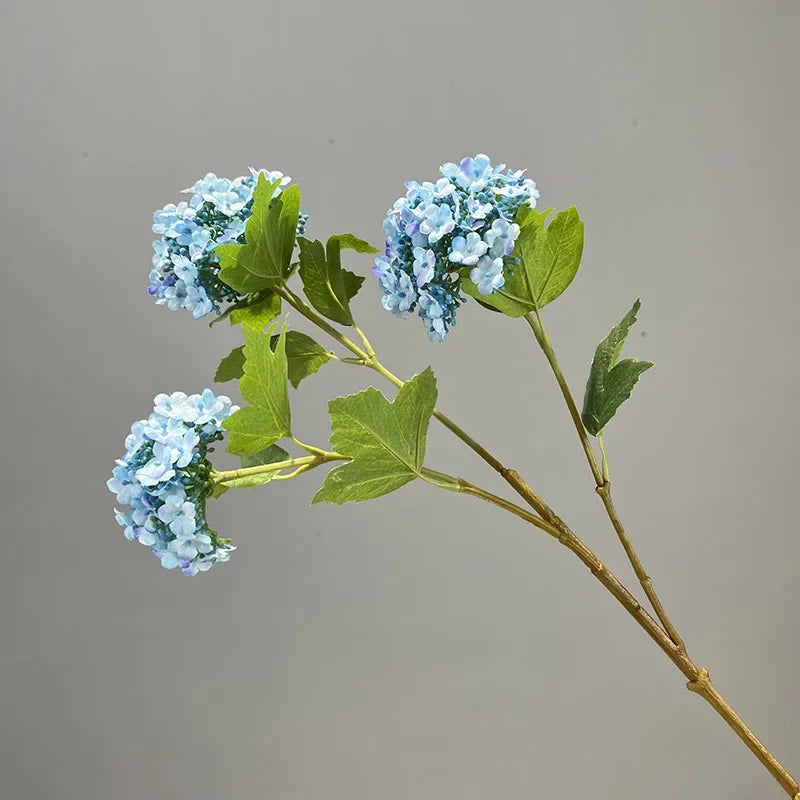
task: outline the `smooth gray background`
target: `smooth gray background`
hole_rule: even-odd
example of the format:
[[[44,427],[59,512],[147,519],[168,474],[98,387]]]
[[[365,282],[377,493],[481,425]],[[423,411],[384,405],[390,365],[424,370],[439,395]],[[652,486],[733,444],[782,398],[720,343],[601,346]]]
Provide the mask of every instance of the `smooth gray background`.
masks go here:
[[[314,236],[349,230],[377,241],[383,214],[410,178],[432,178],[439,163],[483,150],[538,180],[544,206],[577,205],[586,221],[587,244],[581,275],[546,315],[567,374],[580,394],[594,345],[640,294],[644,309],[627,351],[657,362],[607,436],[619,507],[695,658],[786,765],[800,770],[797,489],[797,369],[798,5],[794,2],[321,2],[5,2],[2,6],[2,293],[2,557],[0,561],[0,796],[14,800],[476,798],[748,798],[781,796],[778,787],[707,706],[684,690],[682,677],[575,559],[548,538],[476,501],[413,485],[364,507],[307,507],[320,475],[223,499],[210,511],[214,524],[240,546],[231,563],[193,580],[161,570],[149,553],[122,540],[104,484],[131,420],[146,415],[157,391],[202,389],[240,334],[152,306],[144,292],[150,256],[150,214],[207,170],[234,177],[251,165],[284,170],[300,182]],[[398,322],[382,311],[370,279],[355,306],[389,367],[405,377],[431,363],[439,378],[441,406],[523,472],[628,584],[634,583],[599,504],[568,419],[526,327],[466,306],[446,346],[429,345],[417,320]],[[330,365],[295,397],[296,430],[307,440],[325,441],[324,400],[365,386],[367,372]],[[437,425],[431,431],[429,464],[503,490],[498,479]]]

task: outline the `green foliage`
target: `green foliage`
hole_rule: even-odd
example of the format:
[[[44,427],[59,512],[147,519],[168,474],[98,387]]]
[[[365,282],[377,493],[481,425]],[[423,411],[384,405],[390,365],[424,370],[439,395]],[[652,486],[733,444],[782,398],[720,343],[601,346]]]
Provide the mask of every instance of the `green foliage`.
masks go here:
[[[229,488],[254,488],[268,483],[276,476],[277,472],[269,472],[244,477],[221,483],[215,484],[211,493],[211,498],[218,498],[227,492]],[[266,464],[277,463],[289,459],[289,453],[277,444],[274,444],[251,456],[241,457],[241,467],[260,466]]]
[[[222,424],[230,433],[228,451],[241,456],[251,456],[291,433],[291,417],[288,393],[286,344],[286,327],[284,323],[274,351],[271,346],[271,335],[274,329],[274,324],[267,333],[251,328],[243,328],[245,340],[244,351],[244,373],[239,382],[240,393],[251,405],[238,410]]]
[[[220,279],[238,291],[247,293],[275,286],[284,282],[291,272],[291,259],[295,240],[300,207],[300,191],[296,185],[290,186],[277,197],[272,198],[278,182],[270,182],[260,173],[253,197],[252,213],[245,226],[246,244],[225,243],[214,249],[220,260]]]
[[[379,252],[379,250],[366,241],[349,233],[344,233],[331,236],[327,244],[329,251],[333,246],[339,250],[344,249],[351,249],[359,253],[366,254],[374,254]]]
[[[219,279],[243,295],[267,289],[274,284],[270,279],[252,274],[239,261],[239,257],[242,251],[247,245],[232,243],[225,243],[214,248],[220,262]]]
[[[296,237],[301,195],[298,186],[294,184],[283,191],[279,197],[273,200],[269,208],[264,228],[265,233],[263,242],[267,255],[266,264],[257,263],[257,267],[265,271],[268,276],[274,277],[276,282],[282,282],[290,273],[291,259]],[[258,269],[250,269],[260,275]]]
[[[293,387],[297,388],[303,379],[318,371],[322,365],[334,357],[332,353],[326,350],[311,337],[301,331],[289,330],[286,335],[286,353],[288,364],[288,377]],[[273,335],[271,343],[273,348],[278,344],[278,335]]]
[[[325,248],[319,240],[299,239],[300,251],[300,275],[306,296],[315,309],[328,318],[343,325],[353,325],[353,320],[349,302],[358,292],[364,279],[341,267],[341,248],[348,248],[360,253],[374,253],[378,251],[368,243],[350,234],[338,234],[330,237]]]
[[[579,267],[582,254],[584,238],[584,226],[575,208],[571,207],[565,211],[557,213],[545,230],[543,225],[545,217],[541,216],[541,224],[537,222],[525,225],[525,229],[536,230],[536,238],[532,248],[529,240],[521,255],[531,276],[531,283],[534,288],[536,306],[541,309],[561,295],[573,280]]]
[[[541,309],[562,294],[574,278],[579,267],[582,253],[584,227],[575,208],[572,207],[555,215],[549,225],[544,226],[550,211],[541,212],[524,207],[516,219],[521,229],[513,254],[520,262],[517,266],[507,265],[505,286],[502,290],[487,296],[480,295],[476,286],[468,277],[469,269],[462,270],[462,286],[465,293],[478,299],[482,305],[491,307],[512,317],[519,317],[536,309]]]
[[[233,349],[226,357],[221,360],[214,377],[214,382],[223,383],[232,380],[241,378],[244,372],[245,355],[244,354],[244,345]]]
[[[348,250],[354,250],[358,253],[362,253],[373,254],[378,252],[378,248],[373,246],[364,239],[360,239],[351,233],[336,233],[328,239],[328,250],[330,254],[331,247],[335,247],[337,251]]]
[[[651,367],[653,363],[631,358],[618,362],[622,347],[630,329],[636,321],[636,317],[641,302],[637,299],[630,310],[619,324],[612,329],[608,335],[597,347],[591,367],[586,389],[582,414],[583,423],[589,433],[597,436],[614,415],[621,404],[630,397],[631,393],[641,374]]]
[[[331,444],[336,451],[352,460],[332,470],[327,476],[323,485],[313,498],[312,503],[326,502],[338,504],[361,501],[377,497],[399,488],[420,475],[424,462],[427,430],[434,409],[437,393],[436,382],[432,369],[428,368],[406,383],[399,391],[393,402],[389,402],[376,388],[370,388],[357,394],[331,400],[328,405],[332,423]]]
[[[311,337],[301,331],[287,330],[285,339],[288,379],[296,389],[302,380],[318,371],[322,365],[335,357],[332,353],[326,350]],[[241,378],[244,373],[245,356],[244,347],[240,345],[221,361],[214,378],[215,382],[224,382]],[[281,337],[277,334],[272,334],[270,344],[274,351]]]
[[[231,325],[240,324],[244,327],[249,327],[263,330],[265,326],[280,314],[281,306],[281,300],[279,296],[269,292],[266,297],[254,303],[246,304],[233,310],[230,315]]]
[[[240,465],[244,468],[276,463],[287,460],[289,456],[288,452],[277,444],[274,444],[251,456],[242,457]],[[226,482],[225,486],[229,488],[254,488],[270,482],[278,472],[266,472],[235,479]]]

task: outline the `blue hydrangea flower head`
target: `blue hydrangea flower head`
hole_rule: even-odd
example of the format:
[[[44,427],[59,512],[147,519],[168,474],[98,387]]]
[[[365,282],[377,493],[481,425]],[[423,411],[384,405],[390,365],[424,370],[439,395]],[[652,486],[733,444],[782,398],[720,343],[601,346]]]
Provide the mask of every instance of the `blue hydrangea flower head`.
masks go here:
[[[382,305],[398,317],[416,309],[432,341],[444,341],[447,332],[455,323],[457,309],[465,299],[460,293],[461,274],[467,272],[481,294],[488,295],[503,288],[507,266],[514,263],[512,254],[520,229],[514,221],[521,206],[535,207],[539,194],[534,182],[519,171],[506,170],[505,164],[493,166],[487,155],[479,154],[456,163],[446,163],[439,168],[442,176],[435,183],[406,181],[406,195],[396,201],[383,222],[383,232],[387,236],[385,254],[377,258],[373,272],[383,293]]]
[[[222,438],[222,422],[237,409],[226,396],[217,396],[208,388],[200,394],[188,395],[180,392],[155,396],[153,412],[148,418],[134,423],[125,442],[126,454],[118,460],[107,485],[125,511],[115,510],[116,519],[128,540],[135,540],[149,547],[167,569],[180,568],[184,575],[192,576],[207,570],[216,563],[229,560],[233,546],[209,528],[205,518],[206,500],[211,491],[209,453],[212,443]]]
[[[191,196],[189,201],[168,205],[154,213],[153,231],[162,237],[153,242],[154,255],[148,291],[158,305],[165,305],[171,310],[187,309],[196,319],[213,312],[220,313],[223,305],[239,301],[242,296],[219,279],[219,261],[214,249],[217,245],[227,242],[245,243],[245,224],[252,212],[253,193],[260,171],[271,182],[278,182],[274,196],[278,196],[291,179],[278,171],[256,170],[250,167],[250,174],[232,180],[209,173],[183,191]],[[303,234],[307,216],[301,214],[298,224],[298,235]]]

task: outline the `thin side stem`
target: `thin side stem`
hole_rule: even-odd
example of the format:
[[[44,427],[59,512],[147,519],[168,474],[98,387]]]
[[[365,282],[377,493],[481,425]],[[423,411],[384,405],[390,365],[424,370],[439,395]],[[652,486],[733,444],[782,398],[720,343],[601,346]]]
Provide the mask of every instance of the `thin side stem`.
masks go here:
[[[293,436],[291,436],[292,441],[299,447],[312,455],[325,456],[332,455],[328,451],[303,442]]]
[[[283,461],[226,471],[211,471],[211,478],[214,484],[221,484],[247,477],[274,472],[276,473],[288,468],[300,468],[304,471],[330,461],[341,460],[349,460],[346,456],[333,452],[322,451],[313,455],[287,459]]]
[[[547,358],[565,401],[577,432],[595,481],[600,486],[603,482],[603,477],[580,414],[557,359],[551,343],[542,323],[541,318],[537,310],[535,320],[529,313],[524,315],[525,320],[531,328],[535,338]]]
[[[351,352],[357,357],[356,365],[365,366],[380,374],[397,388],[402,388],[405,382],[389,371],[378,359],[362,331],[356,327],[364,346],[361,347],[345,336],[312,309],[296,294],[285,286],[274,289],[288,304]],[[501,462],[452,420],[438,409],[434,409],[433,416],[466,444],[494,469],[502,474],[504,468]]]
[[[603,481],[606,484],[610,484],[610,471],[606,451],[601,433],[598,433],[596,437],[601,454],[602,460],[601,464]]]
[[[634,572],[664,629],[676,646],[683,647],[683,642],[665,610],[648,575],[623,526],[612,500],[606,458],[603,450],[603,467],[598,465],[589,437],[567,382],[545,329],[540,315],[537,309],[535,319],[528,313],[525,317],[553,372],[567,406],[594,478],[597,491],[632,567]]]
[[[346,337],[326,320],[318,314],[290,289],[286,286],[278,286],[273,290],[291,306],[360,359],[366,362],[369,358],[367,353]]]
[[[651,579],[647,573],[626,532],[618,515],[610,493],[610,484],[607,483],[597,487],[596,491],[602,500],[608,516],[616,532],[636,575],[656,613],[673,642],[680,647],[684,647],[684,643],[667,614],[656,592]]]
[[[555,525],[517,505],[497,495],[479,487],[461,478],[456,478],[440,472],[423,468],[421,477],[434,485],[447,490],[472,495],[498,506],[540,529],[557,539],[561,537],[562,533]]]

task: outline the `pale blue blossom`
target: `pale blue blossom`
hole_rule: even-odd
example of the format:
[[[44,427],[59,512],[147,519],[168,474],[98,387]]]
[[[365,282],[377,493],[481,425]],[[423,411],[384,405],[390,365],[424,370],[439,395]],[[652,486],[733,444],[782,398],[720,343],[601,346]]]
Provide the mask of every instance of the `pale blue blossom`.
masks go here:
[[[166,444],[156,443],[153,447],[152,456],[144,465],[137,470],[134,477],[137,482],[146,487],[151,487],[163,482],[169,481],[176,474],[173,465],[171,449]]]
[[[413,247],[414,260],[413,267],[417,287],[421,288],[433,278],[435,263],[435,255],[433,251],[422,247]]]
[[[457,236],[453,238],[450,252],[448,256],[449,261],[467,266],[471,266],[477,263],[479,258],[485,254],[489,247],[488,243],[484,241],[478,233],[471,231],[466,236]]]
[[[273,197],[278,196],[291,179],[277,171],[256,170],[251,167],[250,174],[233,180],[208,173],[184,191],[192,196],[188,202],[169,204],[154,213],[153,231],[162,237],[153,242],[153,265],[149,275],[148,293],[154,297],[156,304],[165,305],[171,310],[186,309],[198,320],[212,312],[221,313],[223,306],[242,300],[241,295],[219,279],[219,260],[214,249],[220,244],[231,242],[243,244],[246,221],[251,216],[254,186],[260,172],[271,182],[277,182]],[[298,235],[303,232],[307,216],[301,214],[298,223]]]
[[[441,304],[434,295],[427,291],[421,291],[419,298],[419,302],[420,314],[426,327],[429,339],[433,341],[443,342],[445,338],[446,332],[444,321],[445,310]]]
[[[148,418],[134,423],[125,441],[126,453],[117,463],[107,484],[119,504],[128,507],[127,511],[115,510],[115,517],[126,539],[139,542],[150,548],[167,569],[180,568],[184,575],[195,575],[210,568],[213,564],[228,560],[233,548],[227,540],[220,539],[208,526],[205,519],[205,505],[212,488],[208,455],[211,443],[222,439],[222,422],[236,410],[229,399],[207,389],[201,394],[189,395],[179,392],[158,395],[154,401],[153,411]]]
[[[516,223],[511,223],[502,217],[493,222],[491,228],[484,233],[483,238],[484,242],[488,245],[490,255],[494,258],[500,258],[510,255],[513,251],[515,242],[519,235],[520,229]]]
[[[434,244],[438,241],[445,235],[453,230],[455,226],[451,207],[445,204],[439,205],[433,204],[427,207],[421,220],[419,226],[419,231],[428,237],[428,244]]]
[[[409,275],[403,272],[397,272],[392,269],[386,259],[377,259],[373,272],[379,280],[379,284],[383,292],[382,303],[384,307],[398,316],[402,316],[414,306],[417,300],[417,290]]]
[[[490,294],[504,287],[506,267],[515,264],[513,252],[520,230],[514,219],[522,206],[535,207],[539,194],[535,183],[524,176],[524,170],[507,170],[504,164],[493,166],[487,155],[479,154],[456,163],[445,163],[440,169],[442,177],[435,182],[406,181],[406,194],[395,201],[382,224],[387,244],[385,254],[377,258],[373,272],[383,293],[382,304],[398,316],[417,309],[432,341],[443,341],[448,330],[454,325],[457,310],[464,301],[461,291],[462,280],[473,280],[481,294]]]
[[[470,272],[470,278],[476,285],[480,294],[487,295],[502,288],[505,282],[505,278],[503,272],[503,258],[494,258],[489,255],[484,255],[479,260],[476,265]]]
[[[183,491],[175,491],[165,496],[163,505],[158,509],[157,515],[160,520],[169,526],[170,531],[178,537],[188,537],[193,535],[196,527],[195,518],[195,504],[187,500]]]

